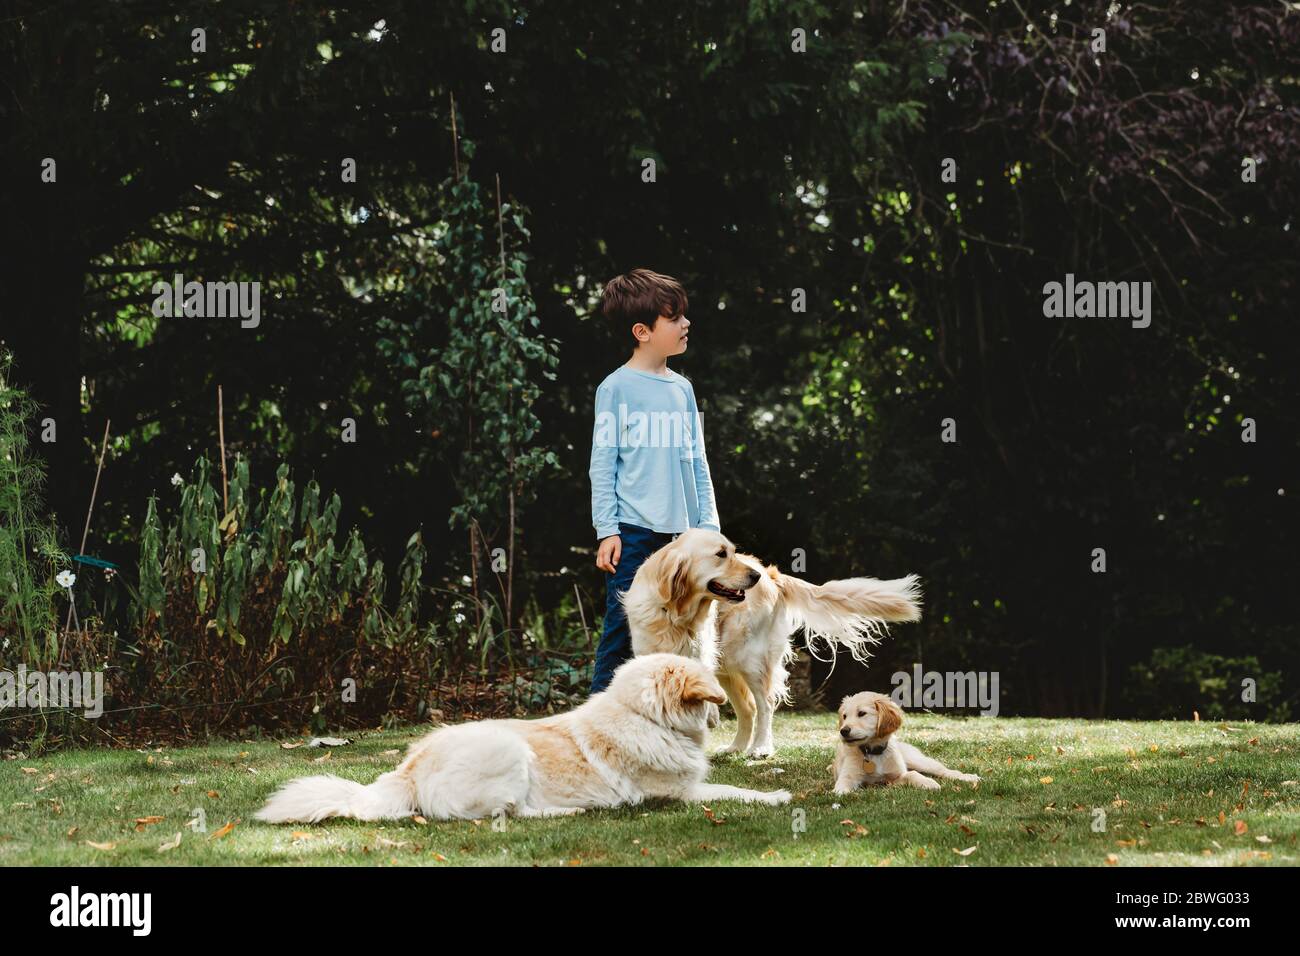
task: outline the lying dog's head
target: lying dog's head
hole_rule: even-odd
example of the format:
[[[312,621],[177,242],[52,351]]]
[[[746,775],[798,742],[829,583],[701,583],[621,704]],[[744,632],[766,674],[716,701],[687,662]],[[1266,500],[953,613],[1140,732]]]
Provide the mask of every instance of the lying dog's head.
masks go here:
[[[839,710],[839,731],[841,740],[848,743],[883,740],[898,730],[903,723],[903,711],[889,696],[867,691],[843,698]]]
[[[702,529],[691,529],[679,535],[676,539],[653,554],[638,571],[638,577],[644,574],[653,582],[665,606],[670,606],[679,615],[687,613],[692,601],[707,597],[717,601],[742,602],[746,591],[759,581],[761,573],[737,558],[735,546],[724,536],[719,533]]]
[[[672,654],[659,653],[632,658],[617,669],[607,691],[627,707],[660,724],[680,729],[703,729],[705,720],[707,703],[722,704],[726,702],[725,692],[708,668],[695,659]]]

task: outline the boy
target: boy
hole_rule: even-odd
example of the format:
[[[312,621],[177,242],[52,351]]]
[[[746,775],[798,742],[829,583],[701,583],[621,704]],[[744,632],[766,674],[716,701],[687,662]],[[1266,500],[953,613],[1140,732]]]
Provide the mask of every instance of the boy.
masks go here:
[[[595,563],[606,573],[607,600],[602,638],[597,650],[591,694],[605,690],[617,666],[632,656],[630,632],[619,595],[630,587],[636,571],[648,556],[690,527],[720,531],[694,392],[689,380],[667,368],[667,358],[685,353],[690,322],[684,315],[688,302],[684,289],[675,279],[643,268],[609,280],[602,295],[601,313],[622,329],[630,329],[636,344],[630,359],[603,380],[597,390],[590,470],[593,520],[599,544]]]

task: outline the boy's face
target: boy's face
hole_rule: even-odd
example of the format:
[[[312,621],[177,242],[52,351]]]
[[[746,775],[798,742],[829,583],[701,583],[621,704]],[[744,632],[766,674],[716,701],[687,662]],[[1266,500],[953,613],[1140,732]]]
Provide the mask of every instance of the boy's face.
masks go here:
[[[683,314],[675,317],[660,316],[652,330],[643,323],[637,323],[633,328],[633,333],[642,349],[664,357],[682,354],[686,351],[688,343],[687,333],[691,323]]]

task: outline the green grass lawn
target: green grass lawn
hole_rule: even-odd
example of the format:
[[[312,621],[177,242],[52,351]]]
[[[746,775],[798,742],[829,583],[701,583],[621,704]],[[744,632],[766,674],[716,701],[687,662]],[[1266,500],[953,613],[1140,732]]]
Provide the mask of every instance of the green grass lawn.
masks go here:
[[[366,782],[397,764],[404,746],[424,729],[364,733],[317,764],[322,749],[282,749],[279,742],[231,742],[182,749],[77,751],[0,762],[0,865],[478,865],[694,865],[1296,865],[1300,860],[1300,725],[1279,725],[940,717],[909,713],[903,736],[946,763],[984,777],[978,787],[944,781],[943,790],[873,789],[838,798],[831,791],[833,714],[781,713],[776,726],[778,755],[757,765],[738,757],[717,758],[710,779],[760,789],[788,788],[795,799],[786,807],[657,803],[558,819],[442,823],[333,821],[315,826],[270,826],[251,819],[271,790],[292,777],[328,771]],[[715,748],[728,741],[735,724],[727,720],[712,734]],[[205,812],[207,833],[185,826],[196,807]],[[1105,830],[1092,829],[1104,810]]]

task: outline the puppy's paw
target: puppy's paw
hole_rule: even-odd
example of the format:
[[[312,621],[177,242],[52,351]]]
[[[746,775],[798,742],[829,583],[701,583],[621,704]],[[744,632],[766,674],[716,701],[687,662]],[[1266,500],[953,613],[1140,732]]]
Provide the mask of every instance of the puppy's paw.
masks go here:
[[[766,802],[772,805],[788,804],[792,798],[791,792],[784,790],[779,790],[770,792],[766,794]]]
[[[920,776],[915,781],[915,785],[923,789],[932,790],[938,790],[942,788],[938,781],[928,777]]]
[[[840,796],[847,795],[853,792],[855,788],[849,785],[837,783],[833,789],[833,793]]]
[[[982,780],[978,775],[963,773],[958,775],[957,779],[974,784],[978,783]]]
[[[768,742],[767,743],[759,744],[749,749],[748,756],[757,759],[765,759],[773,756],[775,752],[774,743]]]

